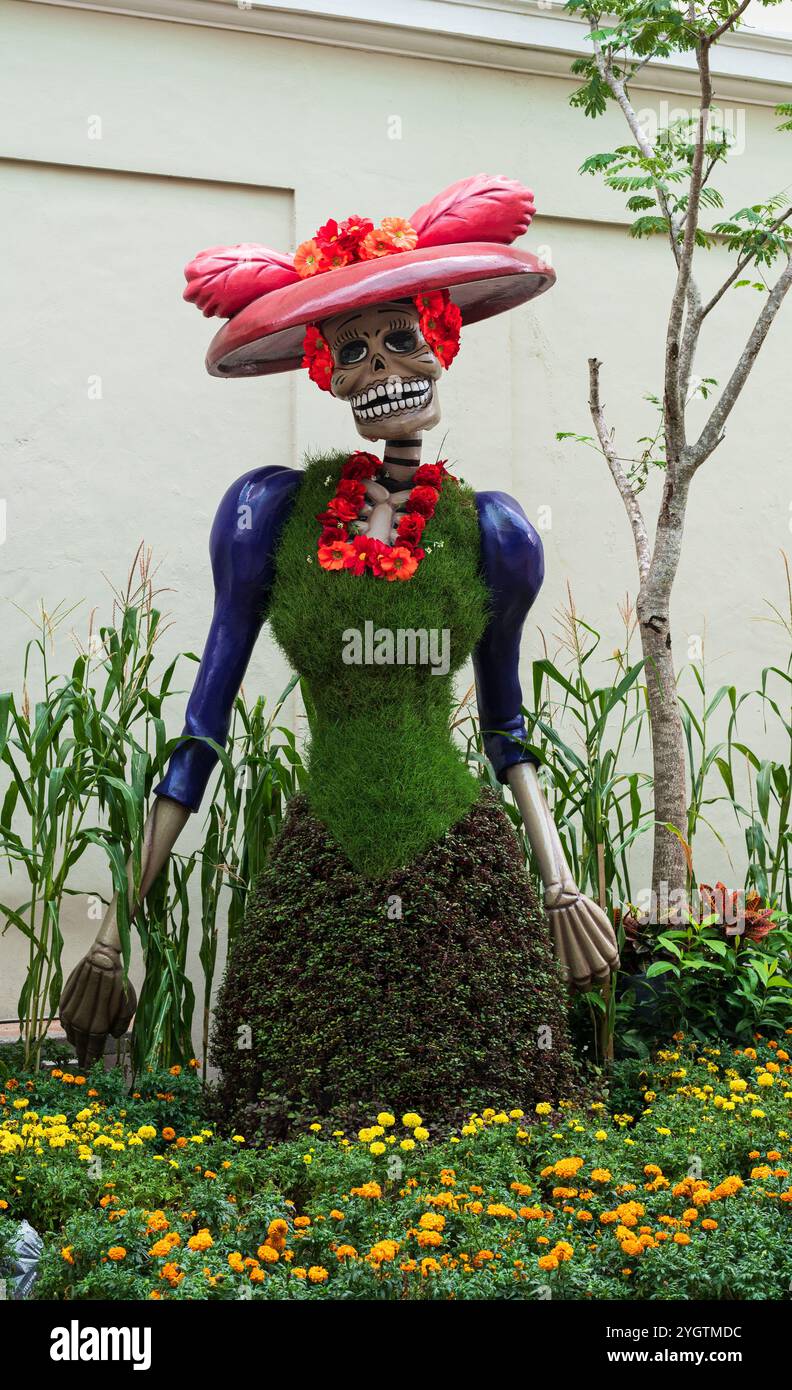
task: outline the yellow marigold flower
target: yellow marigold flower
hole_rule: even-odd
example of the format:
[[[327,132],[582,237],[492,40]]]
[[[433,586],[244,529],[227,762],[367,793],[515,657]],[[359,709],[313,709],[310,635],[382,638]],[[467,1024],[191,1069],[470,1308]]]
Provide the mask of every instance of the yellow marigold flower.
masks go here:
[[[386,1152],[386,1145],[380,1141],[377,1141],[369,1145],[369,1150],[373,1155],[378,1156]]]
[[[142,1140],[152,1139],[157,1137],[157,1130],[151,1125],[143,1125],[138,1128],[137,1135]]]
[[[771,1087],[775,1084],[773,1076],[769,1072],[765,1071],[758,1076],[757,1080],[759,1087]]]
[[[594,1168],[591,1173],[591,1181],[599,1183],[609,1183],[612,1179],[612,1175],[609,1169],[605,1168]]]
[[[294,1267],[291,1272],[292,1276],[299,1279],[307,1279],[307,1270],[302,1267]]]
[[[517,1214],[512,1208],[500,1203],[490,1203],[487,1207],[487,1214],[498,1217],[506,1217],[510,1219],[517,1219]]]
[[[414,1129],[422,1124],[420,1115],[414,1112],[407,1112],[402,1117],[402,1124],[407,1128]]]
[[[434,1258],[427,1257],[421,1260],[421,1276],[425,1278],[430,1274],[438,1273],[442,1270],[440,1265]]]
[[[771,1176],[771,1170],[769,1166],[765,1165],[761,1165],[753,1168],[750,1175],[753,1179],[765,1180]]]
[[[552,1111],[552,1106],[547,1102],[539,1102],[535,1107],[535,1113],[541,1116],[549,1115]]]
[[[337,1220],[344,1220],[344,1212],[338,1209],[332,1209],[329,1214],[330,1218]]]
[[[298,1216],[294,1218],[294,1225],[295,1229],[305,1229],[311,1225],[311,1218],[304,1215],[302,1216]]]
[[[384,1128],[392,1127],[396,1123],[395,1116],[388,1112],[383,1111],[377,1114],[377,1124]]]
[[[73,1246],[69,1245],[62,1248],[61,1253],[62,1259],[70,1265],[74,1265]]]
[[[323,1266],[311,1266],[308,1271],[308,1280],[316,1284],[325,1282],[328,1278],[328,1272]]]
[[[246,1142],[245,1137],[239,1134],[232,1135],[232,1142],[240,1144],[244,1144]]]
[[[415,1147],[415,1140],[407,1138],[401,1141],[400,1144],[400,1148],[405,1151],[412,1151]]]
[[[416,1126],[413,1131],[415,1139],[421,1141],[425,1141],[429,1139],[429,1131],[420,1126]]]
[[[322,1128],[322,1124],[315,1122],[309,1126],[309,1130],[314,1133],[319,1133]]]
[[[509,1114],[510,1118],[515,1119],[519,1119],[523,1118],[525,1112],[521,1109],[518,1108],[510,1110]]]
[[[356,1248],[349,1244],[342,1244],[337,1247],[335,1253],[337,1260],[352,1259],[357,1258],[358,1253]]]
[[[107,1254],[109,1259],[115,1262],[120,1262],[126,1257],[127,1251],[123,1246],[111,1246],[108,1250]]]
[[[239,1273],[244,1272],[244,1261],[240,1251],[233,1251],[228,1256],[228,1263],[232,1270]]]

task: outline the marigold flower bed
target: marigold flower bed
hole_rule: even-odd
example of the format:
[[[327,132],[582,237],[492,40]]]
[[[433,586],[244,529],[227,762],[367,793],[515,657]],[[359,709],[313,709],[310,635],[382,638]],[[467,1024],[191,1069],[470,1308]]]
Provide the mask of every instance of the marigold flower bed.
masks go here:
[[[201,1086],[190,1072],[150,1073],[130,1097],[118,1072],[79,1075],[57,1068],[34,1077],[6,1076],[0,1092],[0,1262],[7,1261],[18,1220],[28,1218],[46,1241],[35,1297],[54,1299],[470,1299],[533,1298],[578,1299],[786,1299],[792,1275],[792,1065],[784,1044],[759,1038],[751,1048],[694,1045],[678,1038],[650,1063],[617,1063],[608,1095],[582,1109],[550,1096],[530,1114],[491,1108],[470,1117],[457,1134],[434,1138],[429,1116],[381,1112],[356,1134],[330,1133],[317,1121],[298,1139],[256,1151],[241,1135],[221,1136],[201,1118]]]

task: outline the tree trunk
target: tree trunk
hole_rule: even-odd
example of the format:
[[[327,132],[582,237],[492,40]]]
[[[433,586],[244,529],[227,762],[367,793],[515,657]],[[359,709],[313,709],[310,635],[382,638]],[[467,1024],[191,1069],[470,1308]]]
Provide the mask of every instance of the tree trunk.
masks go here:
[[[680,838],[665,828],[667,824],[673,825],[682,837],[686,836],[687,812],[684,737],[677,696],[667,605],[658,612],[659,605],[646,603],[642,594],[638,606],[652,737],[655,824],[652,881],[655,912],[660,920],[666,916],[673,894],[685,893],[687,883],[687,861]]]

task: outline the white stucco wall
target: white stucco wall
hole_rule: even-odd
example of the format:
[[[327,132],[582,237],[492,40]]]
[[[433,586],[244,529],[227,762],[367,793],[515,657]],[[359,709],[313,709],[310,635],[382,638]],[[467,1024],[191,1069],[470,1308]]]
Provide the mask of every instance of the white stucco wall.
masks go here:
[[[141,538],[153,546],[172,622],[162,653],[201,649],[212,602],[206,540],[217,501],[233,478],[261,462],[297,464],[306,448],[354,445],[357,436],[343,409],[300,376],[225,383],[205,376],[202,358],[214,327],[180,300],[182,265],[203,246],[251,240],[289,250],[332,214],[407,214],[451,181],[480,170],[508,173],[535,188],[539,215],[524,244],[550,254],[559,275],[555,290],[516,314],[469,329],[458,360],[442,382],[444,452],[469,483],[512,491],[535,521],[543,517],[548,579],[525,633],[524,663],[540,652],[540,628],[551,646],[555,614],[570,584],[579,612],[602,631],[604,658],[622,637],[617,605],[636,589],[630,534],[605,466],[592,451],[554,441],[557,430],[589,432],[586,358],[602,358],[604,399],[624,453],[655,424],[643,393],[660,391],[663,317],[672,282],[668,251],[660,242],[630,241],[621,199],[576,172],[585,155],[625,139],[617,112],[593,124],[567,105],[572,83],[564,75],[377,51],[247,32],[242,10],[229,29],[6,0],[1,123],[3,145],[5,312],[12,333],[3,371],[3,455],[0,494],[7,502],[7,537],[0,550],[0,688],[20,690],[25,617],[39,600],[82,604],[71,624],[83,631],[91,607],[109,608],[105,575],[120,582]],[[721,448],[695,484],[672,619],[680,661],[692,634],[705,634],[709,681],[753,688],[764,665],[787,660],[780,631],[758,622],[768,598],[784,602],[780,550],[790,547],[789,385],[792,307],[774,328]],[[790,96],[780,87],[731,78],[722,82],[742,148],[721,184],[728,206],[740,206],[789,184],[792,143],[776,132],[772,104]],[[759,301],[745,290],[731,297],[702,339],[698,373],[724,380]],[[743,840],[727,807],[712,812],[727,847],[702,834],[696,862],[701,877],[743,879]],[[0,939],[0,1018],[12,1015],[20,982],[22,947],[12,932]],[[276,697],[288,673],[265,634],[245,684]],[[77,898],[64,921],[68,970],[96,929]],[[662,73],[645,105],[682,104]],[[727,258],[713,251],[705,264],[705,291],[722,279]],[[742,729],[749,743],[765,740],[757,712]],[[71,657],[65,629],[55,643],[62,665]],[[24,886],[4,883],[3,892],[21,901]]]

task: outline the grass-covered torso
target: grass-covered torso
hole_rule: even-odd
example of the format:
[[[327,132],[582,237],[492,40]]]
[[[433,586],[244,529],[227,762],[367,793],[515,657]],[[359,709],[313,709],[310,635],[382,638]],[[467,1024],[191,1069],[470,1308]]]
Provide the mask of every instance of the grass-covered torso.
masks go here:
[[[566,1033],[564,992],[543,914],[537,905],[517,837],[501,804],[468,770],[451,734],[452,679],[483,635],[490,611],[490,591],[481,571],[481,526],[474,493],[447,479],[421,541],[426,554],[408,582],[324,569],[316,562],[321,513],[335,489],[344,456],[333,454],[308,463],[275,550],[274,582],[267,615],[278,643],[303,679],[310,724],[307,794],[293,799],[268,865],[251,894],[246,921],[234,944],[216,1013],[212,1058],[224,1077],[218,1095],[225,1119],[252,1137],[278,1138],[324,1115],[347,1128],[384,1109],[416,1109],[451,1123],[467,1108],[570,1094],[575,1078]],[[448,632],[448,671],[436,676],[430,663],[365,661],[367,623],[369,656],[388,648],[381,632]],[[343,661],[361,633],[363,663]]]
[[[486,624],[487,593],[479,572],[479,531],[474,495],[468,488],[447,479],[422,541],[427,554],[410,580],[389,582],[344,570],[327,572],[316,563],[319,514],[335,489],[345,455],[333,454],[310,462],[276,554],[276,576],[268,617],[276,639],[303,680],[310,727],[308,800],[315,815],[327,826],[353,865],[374,878],[407,863],[461,819],[481,790],[453,742],[450,725],[453,702],[452,676],[469,657]],[[444,635],[447,642],[448,670],[440,675]]]

